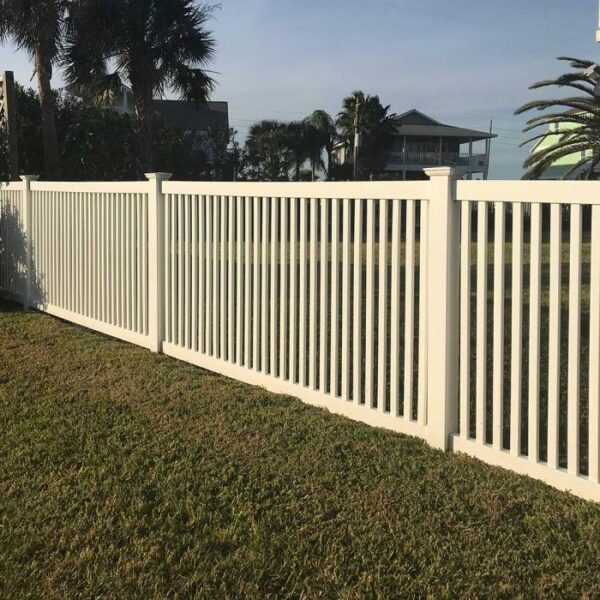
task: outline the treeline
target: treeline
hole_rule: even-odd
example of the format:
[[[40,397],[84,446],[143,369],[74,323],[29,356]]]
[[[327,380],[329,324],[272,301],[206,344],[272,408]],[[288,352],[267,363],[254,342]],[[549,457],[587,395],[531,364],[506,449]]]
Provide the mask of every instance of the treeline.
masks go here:
[[[387,161],[387,155],[393,140],[394,123],[395,115],[389,113],[390,106],[383,106],[378,96],[369,96],[360,91],[356,91],[343,100],[341,109],[335,119],[323,110],[317,110],[301,121],[286,122],[274,120],[259,121],[250,127],[245,147],[236,149],[236,167],[239,179],[264,181],[313,180],[322,178],[330,180],[346,180],[354,178],[353,167],[349,164],[336,164],[333,158],[334,149],[338,144],[352,149],[356,131],[360,134],[360,151],[356,177],[362,179],[381,178]]]
[[[112,110],[87,105],[69,94],[54,92],[53,104],[55,112],[58,155],[57,162],[61,179],[74,181],[95,180],[134,180],[141,177],[137,125],[135,117]],[[155,159],[161,170],[173,173],[174,178],[181,180],[232,180],[234,165],[230,145],[233,132],[225,130],[209,131],[206,136],[165,125],[155,114],[152,128],[155,132],[154,145]],[[45,171],[40,102],[36,91],[16,85],[19,166],[22,173],[43,175]],[[8,158],[5,143],[0,142],[0,180],[8,179]]]
[[[123,2],[100,0],[0,0],[0,42],[8,41],[29,54],[37,82],[40,128],[37,133],[36,145],[42,147],[43,169],[36,171],[47,179],[66,178],[72,169],[83,168],[79,157],[69,150],[90,144],[98,149],[102,144],[135,143],[135,151],[126,155],[121,166],[128,173],[128,158],[134,159],[136,179],[149,171],[155,171],[165,158],[160,152],[170,153],[177,144],[194,144],[193,140],[182,138],[165,144],[164,138],[177,133],[168,133],[155,119],[154,100],[170,88],[182,99],[201,105],[208,100],[215,84],[207,68],[214,56],[215,42],[206,24],[214,7],[187,0],[130,0]],[[56,94],[50,85],[56,68],[61,68],[64,80],[71,86],[84,90],[96,105],[109,105],[127,81],[131,86],[134,102],[133,123],[128,124],[114,115],[73,106],[68,99]],[[100,141],[92,141],[92,136],[78,130],[100,121],[114,137],[104,132]],[[34,159],[35,149],[27,147],[26,152]],[[81,135],[84,139],[78,144],[72,140]],[[33,126],[23,136],[35,130]]]

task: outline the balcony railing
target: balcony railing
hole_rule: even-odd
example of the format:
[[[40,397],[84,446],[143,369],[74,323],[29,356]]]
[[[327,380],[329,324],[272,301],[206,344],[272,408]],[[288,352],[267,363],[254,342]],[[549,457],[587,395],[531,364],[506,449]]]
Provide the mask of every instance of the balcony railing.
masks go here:
[[[484,167],[487,162],[487,157],[484,153],[471,156],[465,153],[444,153],[434,152],[414,152],[408,151],[406,152],[390,152],[388,164],[395,165],[446,166],[457,166]]]

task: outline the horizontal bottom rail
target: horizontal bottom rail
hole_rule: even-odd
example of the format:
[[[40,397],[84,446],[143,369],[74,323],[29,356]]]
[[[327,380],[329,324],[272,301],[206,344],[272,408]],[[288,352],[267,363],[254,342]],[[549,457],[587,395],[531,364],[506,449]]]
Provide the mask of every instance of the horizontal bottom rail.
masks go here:
[[[32,304],[32,308],[59,318],[119,339],[152,350],[151,341],[148,336],[112,325],[65,309],[51,304]]]
[[[466,439],[456,434],[451,436],[451,449],[456,452],[460,452],[481,460],[489,464],[540,480],[558,489],[569,492],[585,499],[600,502],[600,485],[584,476],[570,474],[566,470],[552,468],[543,463],[530,461],[526,456],[516,456],[505,450],[499,450],[487,444],[483,445],[475,440]]]
[[[374,408],[348,401],[340,397],[334,397],[316,390],[253,370],[163,341],[162,348],[163,353],[170,356],[245,383],[261,387],[272,393],[282,394],[297,398],[309,405],[327,409],[332,413],[337,414],[368,425],[385,429],[400,433],[418,437],[432,444],[430,433],[426,427],[402,417],[387,413],[383,413]]]

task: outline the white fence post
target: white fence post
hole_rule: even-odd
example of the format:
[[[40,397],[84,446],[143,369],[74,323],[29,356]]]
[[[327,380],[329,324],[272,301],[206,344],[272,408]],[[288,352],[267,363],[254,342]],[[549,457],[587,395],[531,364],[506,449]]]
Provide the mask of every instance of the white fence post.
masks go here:
[[[450,434],[457,432],[459,372],[458,368],[459,344],[459,261],[460,257],[459,236],[459,205],[456,199],[456,181],[462,173],[459,169],[448,167],[425,169],[431,181],[431,192],[429,200],[428,230],[427,289],[427,426],[430,431],[430,444],[445,450],[449,448]]]
[[[31,295],[32,279],[31,275],[32,269],[32,254],[31,249],[32,221],[31,182],[38,179],[38,175],[23,175],[19,177],[23,182],[23,201],[22,216],[23,236],[25,241],[26,255],[25,273],[26,279],[26,284],[23,297],[23,307],[26,311],[29,307],[31,302]]]
[[[158,172],[144,174],[149,181],[148,204],[148,333],[150,340],[150,349],[154,352],[160,352],[162,348],[165,316],[164,311],[164,214],[165,210],[164,201],[164,195],[162,191],[162,182],[170,179],[173,174]]]

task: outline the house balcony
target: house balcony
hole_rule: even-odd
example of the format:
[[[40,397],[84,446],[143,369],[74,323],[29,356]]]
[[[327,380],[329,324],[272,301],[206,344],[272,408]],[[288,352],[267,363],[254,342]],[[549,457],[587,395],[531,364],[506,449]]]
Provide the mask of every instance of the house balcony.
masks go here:
[[[399,167],[408,165],[421,167],[440,166],[463,166],[474,170],[481,169],[485,169],[487,165],[487,156],[484,154],[476,154],[471,156],[467,153],[460,153],[418,152],[406,151],[408,152],[393,152],[389,153],[388,169],[395,170]]]

